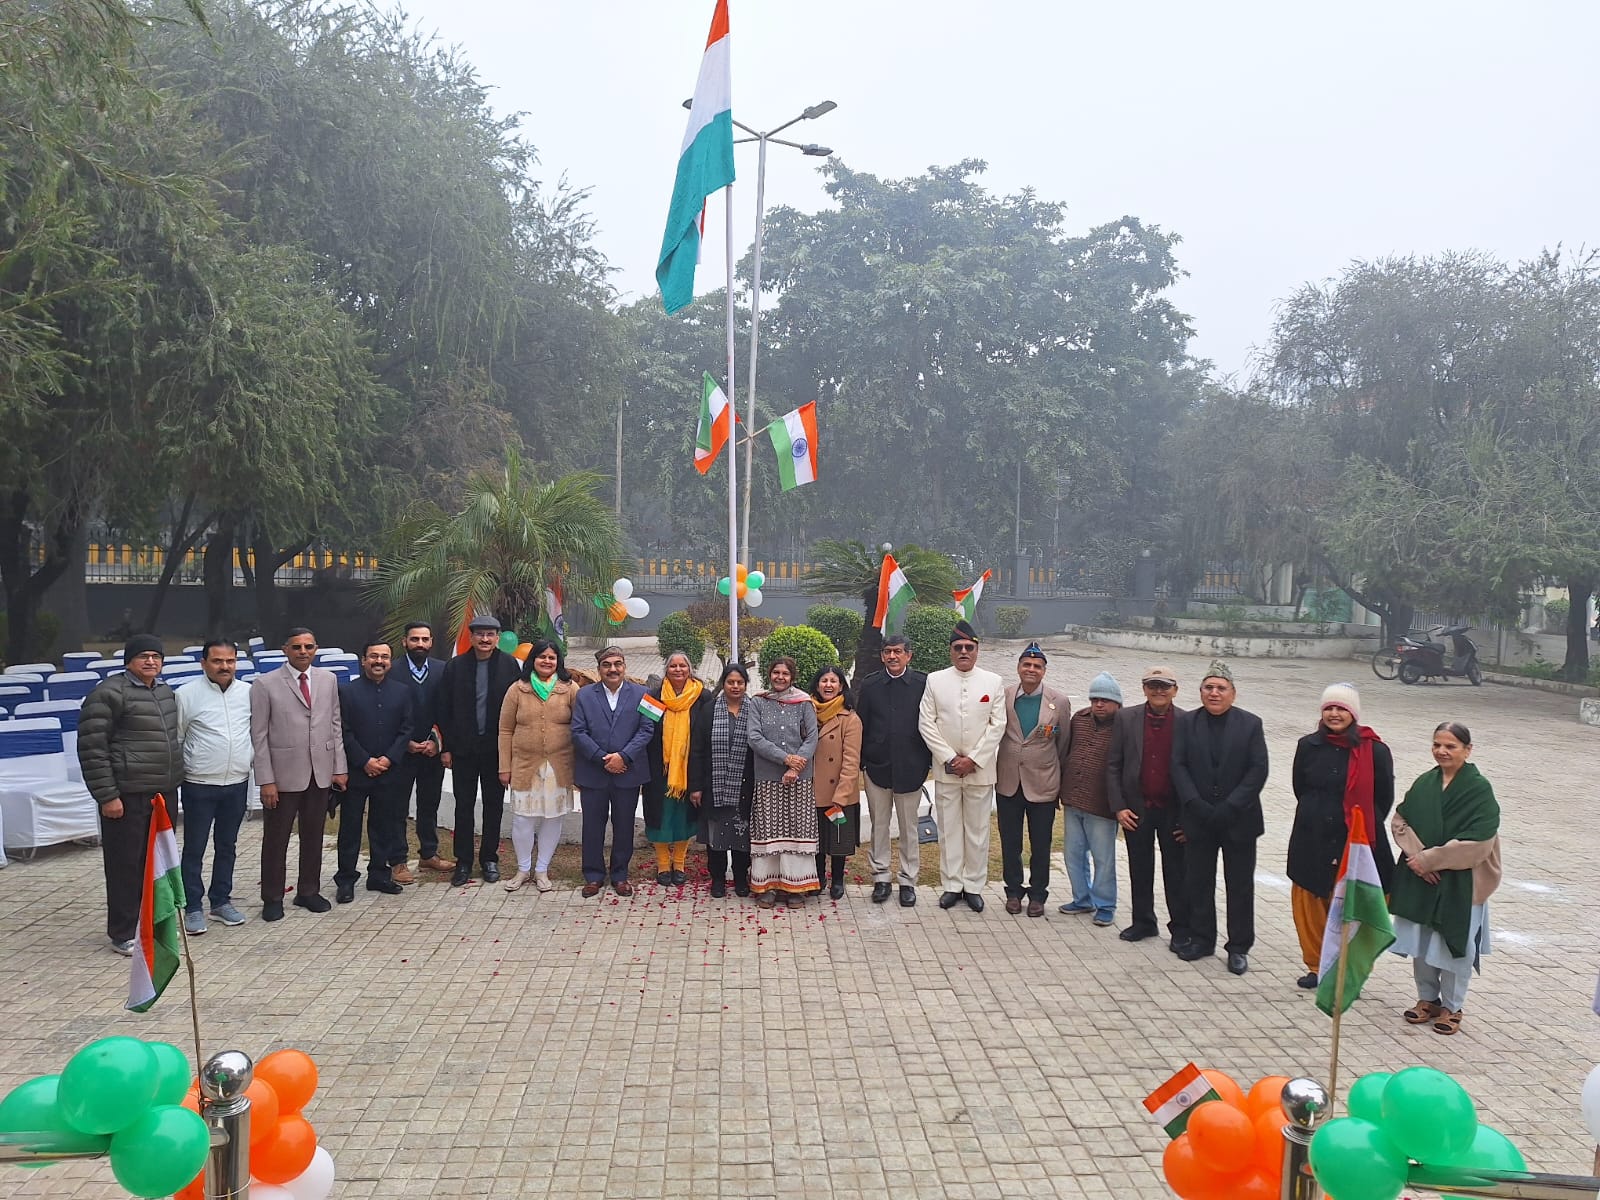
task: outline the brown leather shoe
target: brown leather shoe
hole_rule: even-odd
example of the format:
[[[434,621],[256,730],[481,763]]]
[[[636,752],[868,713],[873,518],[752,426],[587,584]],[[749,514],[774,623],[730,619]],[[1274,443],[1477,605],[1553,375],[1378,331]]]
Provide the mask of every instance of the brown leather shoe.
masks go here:
[[[1030,899],[1027,909],[1027,916],[1034,918],[1038,918],[1043,917],[1045,909],[1042,901],[1034,899]]]
[[[419,861],[419,867],[437,871],[442,871],[446,872],[454,870],[456,863],[452,860],[443,859],[437,855]]]
[[[592,898],[598,895],[602,888],[602,884],[590,882],[585,884],[581,891],[582,898]]]
[[[1006,913],[1014,915],[1020,914],[1022,907],[1021,897],[1007,896],[1005,904]]]
[[[404,885],[414,884],[416,880],[414,875],[405,863],[391,867],[391,877],[394,882]]]
[[[631,896],[634,890],[631,884],[628,880],[617,881],[612,887],[618,896],[624,897]]]

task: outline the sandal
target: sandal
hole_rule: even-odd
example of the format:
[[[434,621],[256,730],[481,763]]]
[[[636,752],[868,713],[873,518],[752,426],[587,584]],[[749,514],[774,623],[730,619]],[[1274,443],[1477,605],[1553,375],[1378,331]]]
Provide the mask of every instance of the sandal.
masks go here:
[[[1463,1014],[1460,1009],[1450,1013],[1441,1006],[1439,1019],[1434,1022],[1433,1028],[1436,1033],[1443,1035],[1453,1035],[1458,1032],[1462,1019]]]
[[[1445,1011],[1440,1003],[1423,1000],[1419,1000],[1414,1006],[1403,1013],[1403,1017],[1408,1024],[1418,1025],[1433,1022]]]

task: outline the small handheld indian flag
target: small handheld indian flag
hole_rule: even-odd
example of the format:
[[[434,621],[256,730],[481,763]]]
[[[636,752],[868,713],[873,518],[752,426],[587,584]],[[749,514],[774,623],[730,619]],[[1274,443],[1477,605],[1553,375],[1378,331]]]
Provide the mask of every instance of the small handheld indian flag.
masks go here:
[[[970,624],[976,620],[976,610],[986,583],[991,577],[991,571],[986,569],[970,588],[958,590],[952,593],[955,602],[954,606]]]
[[[838,825],[843,825],[846,821],[846,815],[842,807],[835,805],[825,810],[824,814],[829,821]]]
[[[1192,1061],[1149,1095],[1143,1103],[1154,1119],[1162,1125],[1170,1138],[1176,1138],[1185,1131],[1191,1114],[1202,1103],[1220,1098],[1200,1069]]]
[[[817,480],[818,474],[816,405],[814,400],[788,413],[782,418],[769,424],[767,430],[777,455],[782,490],[786,491]]]
[[[726,396],[709,373],[703,373],[702,402],[697,429],[694,462],[696,469],[703,475],[707,474],[729,438],[731,420],[730,407]]]
[[[641,699],[638,709],[639,713],[654,722],[662,721],[665,711],[663,702],[647,694]]]
[[[128,1010],[146,1012],[161,995],[176,972],[180,961],[179,913],[184,893],[179,848],[163,795],[153,796],[139,918],[138,937],[131,957]]]
[[[904,573],[892,555],[886,553],[881,564],[877,604],[872,627],[879,628],[885,637],[900,630],[906,610],[916,597]]]
[[[1316,1006],[1327,1015],[1347,1010],[1357,997],[1380,955],[1394,942],[1395,936],[1361,807],[1350,810],[1347,843],[1329,910],[1319,966]],[[1341,952],[1345,958],[1343,994],[1339,995],[1339,971]]]

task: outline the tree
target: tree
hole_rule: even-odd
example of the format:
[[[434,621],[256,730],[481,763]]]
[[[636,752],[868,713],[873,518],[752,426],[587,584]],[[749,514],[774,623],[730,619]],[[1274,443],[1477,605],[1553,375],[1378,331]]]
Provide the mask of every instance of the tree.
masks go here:
[[[822,539],[812,546],[813,570],[802,579],[802,588],[811,594],[856,596],[862,603],[866,622],[855,648],[852,678],[862,679],[876,669],[882,641],[881,630],[872,628],[884,553],[857,540]],[[959,586],[954,565],[946,555],[908,543],[893,552],[912,589],[925,602],[940,602]]]

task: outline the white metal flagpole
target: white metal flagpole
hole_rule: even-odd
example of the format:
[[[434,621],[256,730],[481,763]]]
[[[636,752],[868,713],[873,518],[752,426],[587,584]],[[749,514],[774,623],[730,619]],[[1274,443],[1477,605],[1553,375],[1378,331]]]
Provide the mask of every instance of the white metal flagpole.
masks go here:
[[[730,662],[740,662],[738,626],[738,601],[736,584],[738,544],[737,469],[738,452],[735,359],[735,321],[733,205],[733,187],[731,183],[725,188],[726,288],[726,330],[727,364],[726,376],[729,428],[727,451],[728,473],[728,526],[729,580]]]

